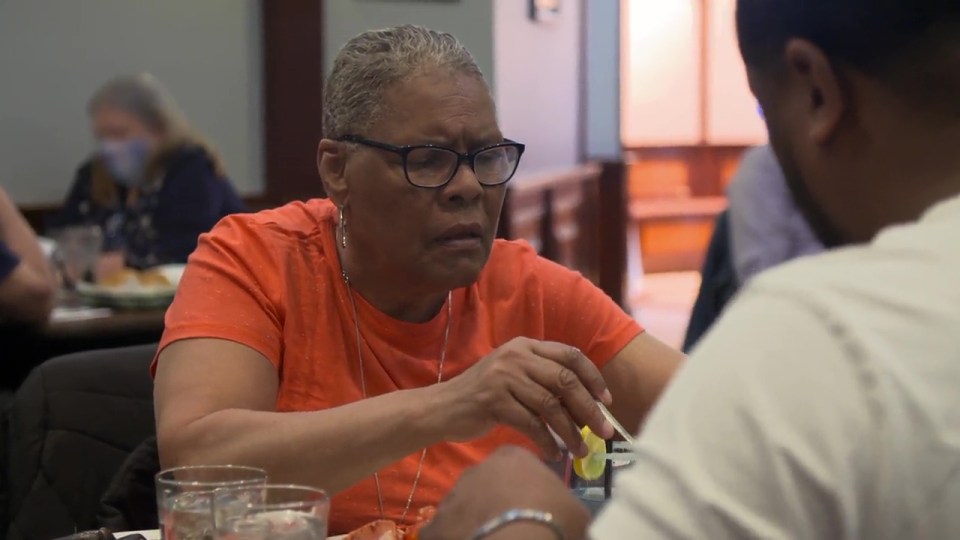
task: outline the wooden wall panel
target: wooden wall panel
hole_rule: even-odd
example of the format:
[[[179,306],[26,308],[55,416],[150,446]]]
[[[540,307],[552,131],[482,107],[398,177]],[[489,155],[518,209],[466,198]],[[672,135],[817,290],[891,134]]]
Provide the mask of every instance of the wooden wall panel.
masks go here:
[[[628,222],[626,186],[626,170],[623,161],[607,161],[601,163],[598,203],[599,221],[597,247],[599,251],[599,287],[621,306],[625,306],[627,255],[627,228]]]
[[[637,227],[643,270],[647,272],[699,270],[716,215],[725,208],[725,190],[746,148],[739,146],[699,146],[656,148],[636,148],[626,151],[629,158],[627,174],[630,198],[630,227]]]
[[[543,222],[546,209],[544,193],[542,190],[517,190],[508,188],[498,230],[498,237],[508,239],[522,239],[526,241],[539,253],[543,253]]]
[[[659,220],[646,220],[639,227],[644,271],[650,273],[695,270],[699,270],[702,266],[705,254],[713,228],[712,219],[680,219],[670,218]]]
[[[689,162],[681,157],[671,156],[651,156],[634,160],[627,164],[628,185],[628,194],[632,200],[670,198],[684,198],[689,196],[692,171]]]
[[[722,197],[703,197],[703,198],[669,201],[631,201],[629,208],[630,226],[637,228],[644,272],[658,272],[700,270],[714,225],[716,216],[726,208],[726,199]]]
[[[623,282],[626,265],[626,198],[623,166],[619,163],[581,165],[571,170],[547,174],[533,178],[518,179],[509,186],[498,235],[503,238],[526,240],[543,256],[582,273],[619,303],[623,300]]]
[[[322,133],[323,35],[323,0],[261,0],[264,68],[264,114],[265,168],[266,198],[276,204],[325,196],[316,168],[316,149]]]
[[[722,79],[723,73],[736,60],[734,35],[731,29],[731,0],[623,0],[622,95],[621,135],[626,147],[624,162],[602,163],[599,183],[582,182],[579,194],[568,188],[540,186],[534,189],[511,186],[502,227],[503,236],[527,238],[545,255],[591,275],[615,298],[621,298],[626,261],[626,227],[637,227],[646,271],[699,269],[717,215],[725,206],[724,192],[747,144],[759,143],[756,117],[741,69],[732,80]],[[715,110],[734,98],[737,106],[733,114]],[[595,245],[584,240],[599,231]]]
[[[556,260],[562,262],[572,268],[582,270],[584,262],[577,246],[586,239],[588,231],[584,230],[582,225],[581,214],[583,199],[583,190],[582,185],[574,184],[560,185],[549,192],[549,203],[553,220],[553,236],[556,242]],[[595,179],[585,179],[584,182],[595,182]]]
[[[652,148],[634,148],[626,149],[630,200],[720,196],[724,194],[726,185],[738,165],[746,146],[714,146],[700,145],[694,146]]]

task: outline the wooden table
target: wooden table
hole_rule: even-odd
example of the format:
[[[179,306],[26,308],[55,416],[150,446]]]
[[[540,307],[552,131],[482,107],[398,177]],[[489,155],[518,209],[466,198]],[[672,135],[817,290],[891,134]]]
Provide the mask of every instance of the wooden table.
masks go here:
[[[124,339],[132,335],[155,335],[158,341],[163,329],[165,308],[142,310],[114,310],[106,316],[73,320],[50,321],[39,330],[39,334],[49,340],[87,339],[108,340],[114,338]]]
[[[40,328],[10,325],[0,326],[0,389],[16,389],[33,367],[52,357],[79,351],[103,348],[109,348],[158,342],[163,332],[165,307],[139,310],[111,310],[96,317],[64,320],[52,320]],[[77,299],[64,298],[62,303],[76,306]]]

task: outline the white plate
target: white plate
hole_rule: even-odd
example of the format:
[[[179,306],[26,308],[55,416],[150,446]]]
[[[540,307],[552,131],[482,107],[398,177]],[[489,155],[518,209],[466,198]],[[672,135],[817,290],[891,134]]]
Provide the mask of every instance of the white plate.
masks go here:
[[[153,308],[164,307],[172,301],[185,267],[182,263],[158,266],[153,269],[165,276],[170,282],[171,286],[151,286],[147,287],[135,286],[108,287],[88,282],[77,282],[76,287],[78,294],[97,305],[103,306],[125,308]]]
[[[121,538],[128,535],[139,534],[143,536],[147,540],[160,540],[161,535],[159,530],[141,530],[139,531],[133,531],[115,532],[113,533],[115,538]]]
[[[139,534],[143,536],[148,540],[160,540],[161,536],[159,530],[143,530],[141,531],[137,531],[117,532],[113,535],[117,538],[121,538],[126,535]],[[342,540],[346,535],[329,536],[327,540]]]

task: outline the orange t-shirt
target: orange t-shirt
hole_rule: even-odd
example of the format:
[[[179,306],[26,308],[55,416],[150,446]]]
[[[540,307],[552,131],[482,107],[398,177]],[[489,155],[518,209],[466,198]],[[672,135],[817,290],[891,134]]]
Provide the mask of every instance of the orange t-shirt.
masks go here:
[[[184,338],[219,338],[241,343],[261,353],[276,366],[280,382],[276,407],[278,411],[311,411],[336,407],[361,399],[354,321],[335,246],[335,205],[319,198],[257,213],[226,217],[210,233],[202,236],[183,276],[175,299],[166,315],[166,328],[159,349]],[[538,256],[527,243],[497,240],[485,268],[472,286],[453,291],[451,328],[443,378],[452,379],[499,346],[518,336],[562,342],[579,348],[601,367],[643,330],[608,297],[579,274]],[[366,385],[369,396],[429,385],[436,382],[438,358],[447,321],[445,308],[431,321],[421,324],[402,322],[380,312],[358,294],[356,298],[362,342]],[[414,516],[418,507],[437,504],[452,487],[464,469],[479,462],[502,444],[533,445],[527,438],[503,426],[470,443],[440,443],[429,448],[409,515]],[[373,476],[332,497],[331,531],[346,531],[379,517]],[[387,518],[398,520],[406,504],[420,457],[419,451],[379,471]]]

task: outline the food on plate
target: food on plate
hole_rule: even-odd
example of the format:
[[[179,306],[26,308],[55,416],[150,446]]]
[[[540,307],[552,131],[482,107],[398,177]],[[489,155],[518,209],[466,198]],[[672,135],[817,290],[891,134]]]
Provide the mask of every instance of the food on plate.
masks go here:
[[[104,287],[119,287],[131,280],[136,280],[137,270],[130,268],[122,268],[122,269],[112,272],[103,276],[98,279],[97,284]]]
[[[123,268],[119,270],[106,275],[98,280],[98,285],[109,288],[166,288],[173,287],[173,283],[161,272],[155,269],[149,269],[140,271],[132,268]]]
[[[377,520],[367,524],[347,534],[344,540],[417,540],[420,529],[432,520],[436,512],[436,507],[428,506],[420,509],[415,522],[407,526],[399,525],[395,522],[390,520]]]
[[[395,522],[388,520],[378,520],[364,525],[348,534],[344,540],[396,540],[405,539],[405,535],[400,530]]]
[[[145,270],[138,273],[137,277],[138,277],[140,285],[148,287],[169,287],[173,286],[170,280],[162,272],[155,270]]]

